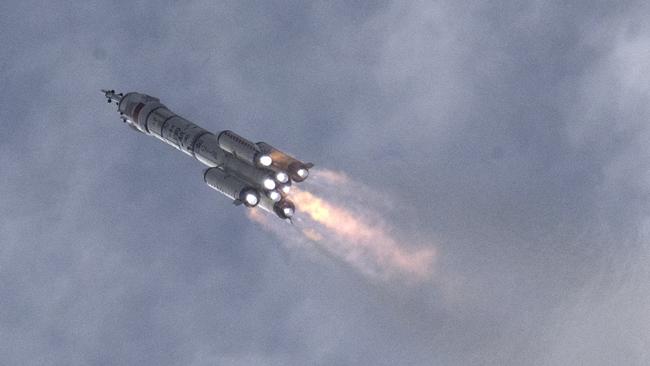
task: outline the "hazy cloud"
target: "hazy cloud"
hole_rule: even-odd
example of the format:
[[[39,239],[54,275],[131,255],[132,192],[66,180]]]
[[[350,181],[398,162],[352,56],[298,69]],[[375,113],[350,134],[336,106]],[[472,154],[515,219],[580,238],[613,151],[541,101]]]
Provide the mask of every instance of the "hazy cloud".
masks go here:
[[[0,364],[101,365],[105,364],[418,365],[646,365],[650,359],[648,244],[648,148],[650,37],[648,5],[637,1],[558,2],[390,1],[349,3],[342,1],[134,2],[127,6],[106,2],[6,1],[0,4],[0,79],[5,93],[0,94],[0,215]],[[401,248],[435,248],[435,276],[426,282],[372,281],[334,252],[294,248],[248,220],[245,210],[234,207],[203,184],[200,165],[153,139],[125,128],[98,92],[104,87],[155,94],[173,110],[211,130],[232,129],[254,140],[264,140],[327,169],[343,172],[376,195],[378,208],[390,196],[392,211],[386,227],[378,227]],[[408,233],[415,246],[399,242],[397,233]]]

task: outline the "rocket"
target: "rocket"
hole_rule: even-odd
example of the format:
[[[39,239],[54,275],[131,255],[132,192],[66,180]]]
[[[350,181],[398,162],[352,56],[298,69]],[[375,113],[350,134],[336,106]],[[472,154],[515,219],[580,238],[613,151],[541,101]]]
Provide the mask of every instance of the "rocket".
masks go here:
[[[202,163],[208,167],[203,173],[204,180],[207,185],[232,200],[235,205],[243,205],[249,207],[259,207],[283,219],[290,221],[295,211],[295,205],[289,198],[290,188],[293,182],[301,182],[307,179],[312,163],[304,163],[264,142],[255,143],[229,130],[225,130],[215,134],[173,113],[157,98],[137,92],[117,93],[113,90],[102,90],[108,103],[116,103],[121,120],[135,130],[159,139]]]

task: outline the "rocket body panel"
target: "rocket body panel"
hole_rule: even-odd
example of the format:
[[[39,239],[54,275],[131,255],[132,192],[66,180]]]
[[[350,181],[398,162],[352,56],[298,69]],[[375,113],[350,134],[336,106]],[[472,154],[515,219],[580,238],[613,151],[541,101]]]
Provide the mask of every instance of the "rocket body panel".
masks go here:
[[[236,202],[240,202],[252,207],[257,205],[259,203],[260,197],[259,193],[255,190],[246,182],[236,176],[217,168],[209,168],[204,173],[204,180],[207,185],[223,194]],[[254,199],[247,195],[251,195],[255,197]]]
[[[162,136],[162,129],[165,122],[172,117],[176,115],[165,107],[161,107],[153,110],[152,111],[147,119],[146,126],[149,133],[160,139],[164,141],[164,139]]]
[[[227,130],[221,132],[218,136],[219,147],[224,150],[230,153],[239,159],[254,166],[260,166],[258,159],[261,153],[258,147],[254,143],[231,131]]]
[[[258,205],[263,209],[285,219],[290,219],[295,209],[294,205],[286,196],[288,192],[285,188],[292,184],[287,175],[297,182],[305,180],[307,170],[312,164],[305,164],[265,143],[255,143],[229,130],[214,134],[172,112],[157,98],[141,93],[118,94],[113,90],[102,90],[110,103],[115,101],[122,119],[132,128],[147,135],[154,136],[190,156],[209,167],[204,173],[204,179],[207,185],[235,201],[250,207]],[[305,175],[297,174],[301,168]]]
[[[162,136],[164,140],[171,145],[177,148],[190,156],[194,156],[194,144],[199,136],[209,132],[195,124],[177,115],[168,119],[164,124],[162,128]]]
[[[271,190],[276,187],[265,186],[265,180],[273,180],[273,172],[270,170],[256,167],[236,158],[235,156],[221,149],[218,143],[216,136],[210,133],[205,133],[199,137],[194,145],[194,153],[197,160],[210,167],[219,167],[240,177],[252,183],[252,185],[261,190]]]
[[[144,103],[144,105],[139,111],[137,117],[137,121],[135,121],[138,126],[143,126],[145,131],[148,133],[150,133],[147,123],[147,119],[154,110],[161,109],[166,109],[162,103],[156,102],[150,102],[148,103]]]
[[[204,174],[204,179],[207,185],[234,200],[239,199],[240,192],[247,187],[246,183],[237,177],[218,168],[208,168]]]
[[[215,135],[211,133],[207,133],[198,137],[194,147],[195,158],[202,163],[210,167],[215,167],[222,164],[226,152],[220,149]]]
[[[262,168],[257,168],[242,161],[231,154],[226,153],[222,155],[223,159],[220,165],[222,167],[227,171],[231,171],[245,179],[255,184],[255,186],[261,190],[271,190],[275,189],[275,182],[273,176],[273,172]]]
[[[127,116],[128,122],[139,130],[147,134],[153,135],[179,150],[191,156],[194,156],[194,146],[199,136],[209,132],[195,124],[171,112],[164,104],[160,103],[158,99],[150,96],[138,93],[129,93],[124,96],[120,102],[119,107],[120,112]]]

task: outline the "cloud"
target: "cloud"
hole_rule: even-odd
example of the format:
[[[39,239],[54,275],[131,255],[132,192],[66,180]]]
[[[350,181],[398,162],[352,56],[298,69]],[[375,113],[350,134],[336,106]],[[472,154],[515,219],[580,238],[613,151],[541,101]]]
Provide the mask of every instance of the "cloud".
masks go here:
[[[647,5],[637,2],[423,2],[224,2],[151,3],[144,0],[124,9],[105,2],[73,3],[4,2],[0,7],[0,32],[5,52],[0,53],[0,124],[4,127],[0,167],[0,364],[208,364],[214,362],[276,364],[499,364],[647,363],[647,136]],[[107,87],[153,93],[172,109],[211,130],[232,129],[255,140],[265,140],[300,157],[348,174],[347,184],[381,200],[332,200],[347,194],[317,184],[344,178],[325,172],[308,189],[325,208],[350,222],[291,227],[312,239],[298,249],[248,221],[245,211],[235,208],[202,184],[199,164],[152,139],[122,127],[113,109],[102,102],[98,89]],[[404,268],[432,269],[430,280],[403,285]],[[364,240],[351,240],[352,233],[367,233]],[[433,261],[417,254],[433,250]],[[411,258],[427,259],[410,268]]]

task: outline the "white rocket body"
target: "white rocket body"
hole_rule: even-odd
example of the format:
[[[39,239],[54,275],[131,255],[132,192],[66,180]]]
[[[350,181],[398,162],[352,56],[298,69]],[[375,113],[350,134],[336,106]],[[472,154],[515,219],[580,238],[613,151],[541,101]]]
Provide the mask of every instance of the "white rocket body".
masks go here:
[[[294,205],[284,194],[280,195],[278,189],[291,183],[291,179],[298,183],[305,179],[312,164],[305,164],[263,142],[253,143],[229,130],[214,134],[172,112],[156,98],[145,94],[137,93],[118,94],[111,90],[102,90],[108,100],[117,104],[122,120],[138,131],[155,137],[198,160],[209,168],[204,173],[204,179],[207,185],[225,195],[237,204],[242,203],[249,207],[258,206],[267,211],[274,213],[282,219],[291,219],[295,209]]]

